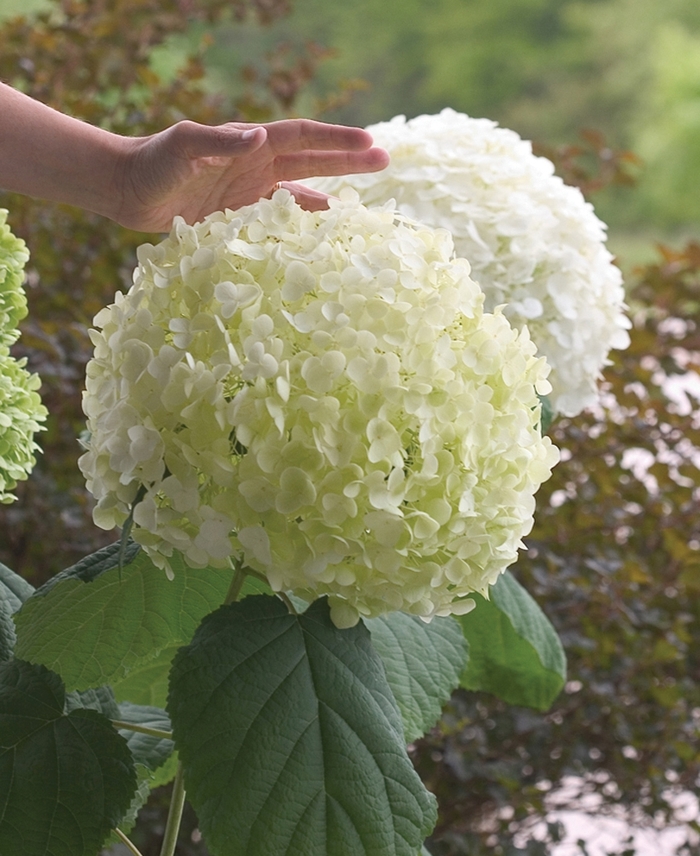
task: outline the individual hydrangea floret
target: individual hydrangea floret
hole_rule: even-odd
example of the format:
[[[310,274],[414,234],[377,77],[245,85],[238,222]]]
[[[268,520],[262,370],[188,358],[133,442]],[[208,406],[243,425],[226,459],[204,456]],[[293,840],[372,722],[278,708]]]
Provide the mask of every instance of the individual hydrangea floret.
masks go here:
[[[393,197],[401,213],[435,227],[447,228],[452,233],[457,254],[470,260],[473,276],[485,290],[487,311],[505,303],[505,314],[518,328],[527,325],[540,353],[546,357],[552,369],[553,409],[570,417],[597,401],[597,382],[610,350],[628,347],[629,341],[621,274],[605,246],[606,230],[578,189],[564,184],[549,160],[533,155],[530,142],[486,119],[474,119],[447,108],[437,115],[424,115],[407,121],[403,115],[368,128],[377,144],[391,152],[390,167],[378,173],[316,179],[311,184],[335,195],[346,185],[356,189],[365,205],[378,205]]]
[[[27,315],[27,302],[23,287],[24,275],[24,266],[30,257],[24,241],[14,236],[7,224],[7,211],[0,208],[0,352],[5,353],[20,335],[18,328],[19,321]]]
[[[176,218],[171,234],[157,246],[142,245],[132,288],[96,316],[84,403],[91,438],[80,464],[97,503],[93,519],[105,529],[124,523],[134,502],[132,534],[157,564],[169,570],[168,556],[179,550],[191,566],[223,567],[236,558],[265,576],[274,590],[291,592],[309,601],[327,594],[338,627],[397,609],[426,617],[469,611],[472,591],[483,592],[515,558],[523,536],[532,526],[535,493],[559,455],[539,429],[540,409],[537,392],[548,392],[548,368],[525,332],[516,332],[501,313],[483,314],[481,289],[470,279],[468,262],[450,260],[453,249],[449,233],[409,223],[388,207],[368,211],[352,195],[322,212],[305,212],[282,190],[238,212],[216,213],[193,227]]]
[[[0,503],[11,503],[15,498],[11,492],[19,481],[26,480],[36,462],[35,453],[40,449],[34,440],[34,434],[43,429],[42,423],[46,418],[47,412],[37,391],[41,383],[39,375],[29,373],[25,368],[26,359],[17,360],[6,354],[0,354]]]

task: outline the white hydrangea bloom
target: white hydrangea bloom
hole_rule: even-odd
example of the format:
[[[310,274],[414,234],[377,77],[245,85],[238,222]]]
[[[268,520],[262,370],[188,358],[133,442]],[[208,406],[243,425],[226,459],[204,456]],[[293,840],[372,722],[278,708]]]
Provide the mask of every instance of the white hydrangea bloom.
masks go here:
[[[376,143],[391,152],[390,167],[378,173],[317,179],[309,183],[334,195],[347,185],[356,189],[365,205],[378,205],[393,197],[401,213],[432,226],[451,230],[457,254],[471,261],[472,274],[485,291],[487,311],[505,303],[504,313],[515,326],[529,328],[533,340],[551,365],[552,401],[555,411],[571,417],[597,401],[597,381],[610,349],[627,347],[629,322],[624,313],[624,296],[621,275],[605,245],[606,229],[578,189],[565,185],[548,159],[533,156],[530,142],[486,119],[475,119],[446,108],[438,115],[423,115],[408,121],[402,116],[368,128]]]
[[[349,627],[360,618],[399,609],[425,617],[468,611],[471,591],[484,591],[515,558],[522,537],[531,528],[535,493],[559,456],[548,438],[540,437],[538,392],[548,392],[547,368],[525,331],[518,334],[501,313],[483,314],[481,289],[470,279],[468,262],[453,260],[450,234],[407,222],[387,207],[370,211],[349,197],[316,214],[305,211],[282,189],[271,198],[235,212],[217,213],[193,227],[178,219],[162,244],[141,246],[133,288],[96,316],[84,403],[91,439],[80,464],[97,502],[94,521],[107,529],[124,522],[142,484],[146,494],[135,507],[133,534],[157,564],[166,567],[174,549],[182,552],[190,565],[220,567],[239,556],[274,587],[310,600],[328,594],[335,624]]]

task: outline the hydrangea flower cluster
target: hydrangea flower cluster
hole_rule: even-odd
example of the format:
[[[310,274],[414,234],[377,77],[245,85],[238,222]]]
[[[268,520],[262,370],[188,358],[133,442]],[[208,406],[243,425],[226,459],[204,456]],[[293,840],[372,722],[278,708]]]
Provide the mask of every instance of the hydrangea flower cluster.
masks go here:
[[[0,349],[7,350],[19,337],[18,323],[27,315],[27,302],[23,287],[24,275],[24,268],[29,257],[25,242],[14,235],[7,224],[7,210],[0,208]]]
[[[34,434],[40,430],[47,414],[37,391],[40,386],[40,378],[26,370],[26,359],[16,360],[10,354],[10,347],[19,337],[18,323],[27,313],[27,305],[23,287],[24,267],[29,257],[25,243],[13,235],[7,224],[7,211],[0,208],[0,503],[10,503],[16,498],[11,492],[19,481],[27,479],[36,461],[35,454],[39,449],[34,439]]]
[[[526,332],[515,331],[501,313],[484,314],[483,297],[464,260],[450,260],[453,250],[450,234],[407,222],[387,206],[369,211],[352,194],[322,212],[304,212],[286,190],[278,190],[272,198],[235,212],[218,213],[191,227],[178,218],[164,242],[140,247],[133,287],[96,316],[84,403],[90,438],[80,465],[97,503],[93,519],[104,529],[123,524],[133,506],[133,536],[162,568],[176,549],[193,566],[225,567],[235,557],[266,577],[274,590],[291,592],[309,601],[326,593],[337,626],[352,626],[360,618],[398,609],[425,617],[466,612],[474,605],[468,594],[485,590],[515,558],[521,537],[531,529],[535,493],[559,457],[556,448],[539,431],[540,407],[537,392],[548,392],[547,369]]]
[[[47,412],[37,391],[41,384],[40,377],[25,370],[26,358],[18,360],[5,353],[0,353],[0,503],[8,504],[17,498],[11,493],[19,481],[26,480],[36,462],[35,453],[40,449],[34,438],[35,433],[43,429],[41,423],[45,420]]]
[[[610,349],[629,346],[621,275],[605,245],[606,229],[578,189],[565,185],[548,159],[533,156],[530,143],[490,120],[471,118],[447,108],[437,115],[423,115],[408,121],[403,116],[369,127],[376,143],[391,152],[390,167],[378,173],[312,180],[313,185],[335,195],[345,186],[354,187],[366,205],[380,204],[393,197],[401,213],[435,227],[447,228],[452,233],[457,254],[470,260],[472,273],[485,292],[487,311],[505,303],[504,313],[518,328],[527,325],[540,353],[546,357],[552,369],[552,406],[560,413],[571,417],[597,401],[597,381]]]

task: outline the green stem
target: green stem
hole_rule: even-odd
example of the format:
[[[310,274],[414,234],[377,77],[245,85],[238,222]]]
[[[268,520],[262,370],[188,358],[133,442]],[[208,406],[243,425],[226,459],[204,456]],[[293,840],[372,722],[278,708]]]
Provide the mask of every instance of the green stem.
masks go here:
[[[172,740],[173,738],[172,732],[163,731],[127,722],[116,720],[111,720],[112,725],[119,730],[126,730],[145,734],[156,738]]]
[[[236,601],[239,595],[248,572],[244,570],[240,561],[235,564],[235,572],[227,594],[224,600],[224,605],[230,604]]]
[[[291,600],[285,592],[280,591],[276,593],[277,595],[286,605],[290,614],[297,616],[299,614],[294,606]]]
[[[131,852],[135,856],[143,856],[137,848],[123,832],[115,827],[114,832],[121,841]]]
[[[185,798],[184,777],[182,763],[179,763],[173,786],[170,808],[166,824],[165,831],[160,856],[174,856],[184,806]]]

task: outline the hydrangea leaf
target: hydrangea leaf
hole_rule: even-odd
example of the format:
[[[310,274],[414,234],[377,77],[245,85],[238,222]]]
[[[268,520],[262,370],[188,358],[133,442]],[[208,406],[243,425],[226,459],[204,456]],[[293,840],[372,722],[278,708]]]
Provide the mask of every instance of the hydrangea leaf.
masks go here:
[[[551,396],[547,395],[539,395],[541,406],[541,414],[540,419],[541,431],[543,434],[547,432],[552,423],[555,419],[557,414],[553,407],[552,403]]]
[[[489,601],[476,594],[477,607],[472,611],[459,619],[469,644],[469,659],[461,678],[461,686],[467,689],[490,692],[508,703],[543,710],[547,710],[562,688],[566,678],[566,660],[563,648],[555,630],[535,601],[510,573],[506,572],[491,589]]]
[[[118,702],[128,701],[137,704],[164,708],[167,701],[169,671],[174,657],[181,643],[163,649],[155,658],[132,668],[123,680],[114,680],[113,685]],[[272,594],[271,590],[266,583],[252,576],[247,576],[240,593],[239,599],[255,594]]]
[[[21,606],[24,601],[31,595],[34,589],[28,582],[1,563],[0,564],[0,662],[11,659],[16,641],[15,625],[12,616]]]
[[[47,594],[57,585],[67,580],[79,580],[86,583],[92,582],[102,574],[118,566],[118,559],[121,546],[121,542],[116,542],[100,549],[82,559],[74,565],[62,571],[51,578],[36,591],[37,596],[43,596]],[[140,545],[130,541],[125,548],[124,564],[128,564],[134,560],[140,551]]]
[[[117,565],[118,548],[107,556],[95,554],[92,564],[86,561],[47,590],[40,590],[26,602],[15,617],[17,628],[17,655],[31,662],[43,664],[60,674],[69,690],[82,689],[119,681],[134,668],[146,664],[164,649],[188,642],[202,617],[213,610],[223,601],[232,577],[232,570],[189,569],[178,555],[172,559],[175,576],[172,581],[141,551],[120,571]]]
[[[156,657],[133,667],[123,680],[115,680],[113,686],[116,698],[120,702],[131,702],[135,704],[164,708],[167,702],[168,684],[168,678],[172,661],[180,645],[176,644],[162,649]]]
[[[434,619],[429,623],[404,613],[396,612],[364,621],[371,634],[373,644],[383,661],[388,681],[401,712],[406,741],[410,742],[422,736],[438,720],[443,705],[457,686],[467,658],[467,644],[459,623],[452,617]]]
[[[105,686],[67,693],[64,708],[66,714],[75,709],[87,709],[96,710],[110,719],[115,719],[119,717],[119,708],[111,686]]]
[[[313,853],[317,856],[414,856],[436,820],[435,800],[422,785],[406,753],[400,714],[365,626],[342,630],[332,624],[326,599],[317,601],[301,616],[290,615],[278,599],[262,596],[225,606],[205,618],[189,646],[179,652],[173,665],[169,705],[177,745],[184,768],[188,796],[195,808],[209,849],[218,856],[280,856],[291,853]]]
[[[95,710],[76,709],[64,714],[65,690],[60,677],[41,666],[17,660],[0,665],[0,853],[27,856],[93,856],[127,810],[136,786],[136,775],[129,747],[103,715]]]
[[[23,578],[1,563],[0,564],[0,597],[7,600],[11,607],[13,613],[17,611],[25,600],[26,600],[34,593],[34,587]]]
[[[11,608],[8,602],[5,598],[2,588],[0,588],[0,662],[8,660],[12,658],[16,639],[15,631]]]

